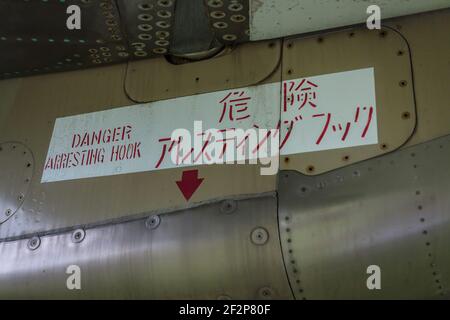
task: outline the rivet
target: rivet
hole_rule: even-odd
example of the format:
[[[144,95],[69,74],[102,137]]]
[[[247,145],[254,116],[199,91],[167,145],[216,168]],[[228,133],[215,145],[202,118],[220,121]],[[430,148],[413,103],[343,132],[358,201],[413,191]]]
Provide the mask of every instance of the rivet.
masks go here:
[[[145,11],[150,10],[154,7],[150,4],[145,3],[143,4],[139,4],[138,7],[139,9]]]
[[[222,0],[209,0],[208,2],[208,6],[215,8],[222,7],[223,5],[223,4]]]
[[[236,201],[232,200],[224,200],[221,205],[220,209],[222,213],[229,214],[233,213],[236,209],[237,208],[237,204]]]
[[[258,290],[258,296],[262,299],[269,300],[273,298],[274,294],[273,290],[269,287],[263,287]]]
[[[232,15],[230,18],[230,20],[237,23],[242,22],[246,20],[246,17],[245,16],[240,14],[235,14],[237,15]]]
[[[167,7],[171,6],[173,2],[171,1],[173,0],[160,0],[157,2],[159,6],[163,7]]]
[[[159,21],[155,23],[157,24],[156,25],[161,28],[169,28],[171,26],[170,23],[169,23],[165,21]]]
[[[166,31],[158,31],[155,33],[157,38],[162,39],[168,38],[170,36],[170,32]]]
[[[146,32],[151,30],[154,28],[149,24],[139,24],[138,27],[139,30]]]
[[[222,36],[222,39],[228,41],[233,41],[237,39],[237,36],[233,34],[226,34]]]
[[[86,233],[83,229],[76,229],[72,234],[71,238],[73,243],[79,243],[83,241],[85,237]]]
[[[35,250],[40,246],[41,242],[40,237],[36,236],[33,236],[28,242],[27,246],[29,250]]]
[[[8,218],[12,213],[12,210],[11,209],[7,209],[5,212],[5,214]]]
[[[167,49],[163,48],[155,48],[151,51],[153,51],[153,53],[159,54],[163,54],[167,52]]]
[[[239,3],[233,3],[229,5],[228,8],[231,11],[239,11],[243,9],[243,5]]]
[[[224,29],[228,27],[228,24],[226,22],[220,21],[221,22],[217,22],[213,23],[213,26],[218,29]],[[270,45],[269,46],[270,48]]]
[[[152,16],[148,14],[139,14],[138,17],[139,20],[144,21],[149,21],[153,19],[153,16]]]
[[[148,229],[153,230],[157,228],[160,224],[161,220],[159,216],[160,215],[154,215],[152,216],[151,216],[147,219],[145,224]]]
[[[410,118],[410,116],[411,116],[409,112],[403,112],[402,115],[402,119],[406,119],[405,120]]]
[[[253,244],[258,245],[263,245],[268,242],[269,236],[269,235],[266,229],[261,227],[256,227],[251,233],[251,240]]]
[[[405,87],[407,85],[407,81],[403,80],[399,82],[400,87]]]
[[[157,12],[157,15],[161,18],[168,18],[172,16],[172,13],[169,11],[165,10],[161,10]]]

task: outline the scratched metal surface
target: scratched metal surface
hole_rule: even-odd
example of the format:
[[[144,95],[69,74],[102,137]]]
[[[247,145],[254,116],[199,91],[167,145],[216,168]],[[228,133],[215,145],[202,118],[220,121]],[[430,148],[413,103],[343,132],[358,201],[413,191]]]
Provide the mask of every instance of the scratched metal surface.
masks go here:
[[[332,0],[311,1],[293,0],[250,0],[250,39],[252,41],[286,36],[351,25],[365,22],[369,16],[366,9],[371,5],[379,5],[381,12],[381,19],[385,19],[393,17],[446,8],[450,7],[450,2],[446,0],[374,0],[369,2],[365,0],[342,0],[338,1]]]
[[[27,247],[30,238],[0,243],[0,299],[20,298],[109,299],[129,298],[174,299],[200,298],[211,299],[225,298],[242,299],[291,299],[292,297],[282,259],[278,233],[276,197],[273,193],[262,197],[244,200],[219,202],[193,209],[160,216],[159,225],[146,222],[146,218],[85,229],[86,233],[83,242],[77,243],[72,242],[72,232],[44,236],[40,238],[40,246],[33,251]],[[81,290],[67,290],[66,285],[66,270],[69,265],[78,265],[81,270]],[[262,243],[257,234],[256,244],[252,242],[252,231],[256,228],[264,228],[268,234],[267,242]]]
[[[297,299],[392,299],[450,298],[450,254],[448,250],[450,241],[450,135],[436,140],[405,149],[325,174],[312,177],[289,171],[281,172],[279,183],[279,213],[281,242],[290,281]],[[381,290],[367,290],[366,283],[368,276],[366,270],[369,265],[378,265],[381,269]]]

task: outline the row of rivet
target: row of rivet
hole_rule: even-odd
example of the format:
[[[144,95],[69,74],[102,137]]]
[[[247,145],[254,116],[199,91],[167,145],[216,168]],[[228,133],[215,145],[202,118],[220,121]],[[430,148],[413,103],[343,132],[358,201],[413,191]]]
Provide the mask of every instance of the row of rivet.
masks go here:
[[[170,33],[169,29],[171,26],[171,19],[173,15],[173,7],[174,3],[173,0],[159,0],[155,3],[153,3],[149,0],[145,2],[138,4],[138,8],[139,12],[137,16],[138,23],[137,27],[138,31],[137,40],[130,45],[134,48],[134,55],[137,57],[145,57],[149,55],[148,51],[150,48],[152,54],[164,54],[168,52],[169,41]],[[160,19],[152,25],[151,21],[153,21],[156,17]],[[154,30],[156,26],[159,30]]]
[[[221,39],[227,42],[234,42],[238,40],[248,40],[249,34],[248,25],[244,25],[243,23],[248,20],[246,14],[245,6],[238,0],[208,0],[207,4],[211,20],[211,24]]]
[[[258,245],[264,245],[269,240],[269,235],[266,229],[261,227],[256,227],[258,228],[253,229],[251,233],[250,238],[253,244]],[[220,209],[222,213],[227,214],[231,214],[236,211],[237,207],[236,201],[230,200],[226,200],[222,202]],[[153,230],[157,229],[161,223],[161,219],[160,215],[152,215],[146,219],[145,224],[148,229]],[[256,292],[259,298],[268,300],[273,298],[275,293],[272,288],[268,287],[262,287]],[[81,243],[85,239],[86,235],[86,231],[83,229],[77,229],[72,232],[71,239],[73,243]],[[33,236],[28,242],[27,246],[29,250],[33,251],[39,248],[41,244],[41,238],[38,236]],[[230,300],[231,298],[229,295],[223,294],[217,297],[218,300]]]

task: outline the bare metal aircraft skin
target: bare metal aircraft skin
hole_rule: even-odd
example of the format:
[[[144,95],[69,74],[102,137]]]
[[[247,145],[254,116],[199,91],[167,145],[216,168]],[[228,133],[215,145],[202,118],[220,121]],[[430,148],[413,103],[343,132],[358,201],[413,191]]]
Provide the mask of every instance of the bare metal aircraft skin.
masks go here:
[[[374,4],[382,11],[368,10],[366,1],[351,1],[353,6],[334,8],[343,14],[333,14],[334,1],[296,6],[296,1],[195,1],[183,3],[174,0],[122,1],[98,0],[80,5],[88,32],[77,30],[76,8],[66,13],[66,4],[51,4],[57,18],[42,22],[42,30],[59,30],[52,26],[62,20],[73,26],[42,41],[35,28],[38,15],[18,29],[0,22],[0,61],[11,61],[0,66],[0,170],[0,299],[300,299],[450,299],[450,125],[447,57],[450,53],[448,38],[450,11],[448,1],[396,1]],[[11,4],[11,0],[0,0],[0,18],[6,13],[1,8],[16,8],[11,17],[31,8],[41,13],[44,4]],[[213,309],[185,304],[179,314],[211,316]],[[381,27],[366,25],[380,13]]]

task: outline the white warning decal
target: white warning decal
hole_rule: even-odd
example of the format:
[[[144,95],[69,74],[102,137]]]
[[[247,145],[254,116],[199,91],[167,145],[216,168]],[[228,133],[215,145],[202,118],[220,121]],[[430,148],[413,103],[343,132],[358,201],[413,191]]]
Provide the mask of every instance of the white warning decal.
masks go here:
[[[267,159],[285,155],[378,143],[374,74],[374,68],[364,69],[292,80],[255,86],[215,92],[61,118],[56,120],[43,172],[42,182],[47,182],[67,180],[208,164],[222,164],[251,159]]]

